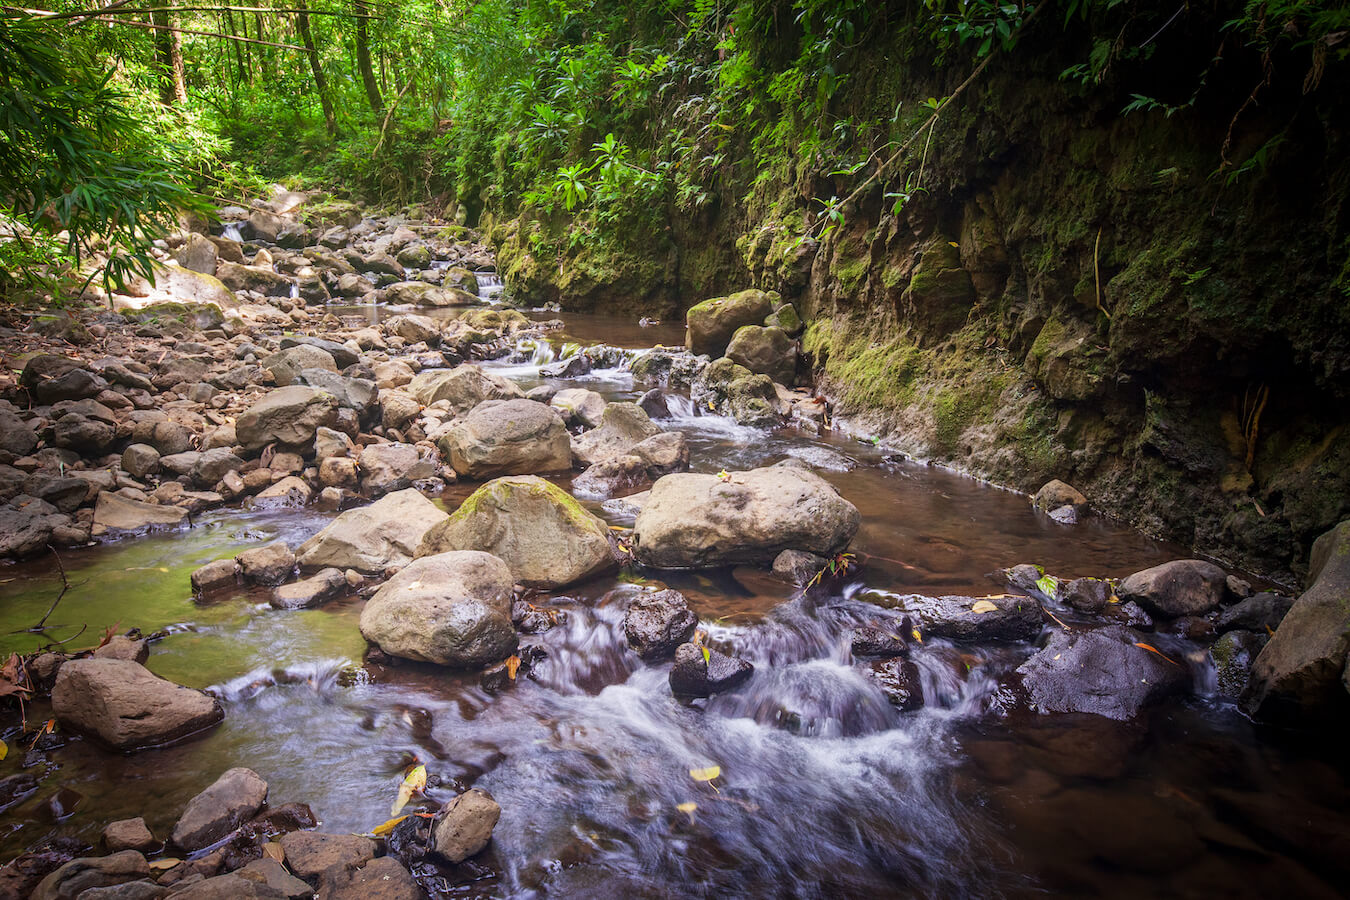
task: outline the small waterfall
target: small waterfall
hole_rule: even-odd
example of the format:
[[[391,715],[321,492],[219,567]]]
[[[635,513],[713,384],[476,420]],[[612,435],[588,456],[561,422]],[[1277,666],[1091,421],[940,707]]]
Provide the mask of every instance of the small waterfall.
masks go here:
[[[495,271],[475,272],[478,286],[478,296],[486,303],[494,303],[503,292],[504,288],[499,276]]]
[[[239,222],[226,224],[222,232],[222,238],[239,242],[243,241],[241,226]]]
[[[298,299],[300,295],[299,283],[291,283],[290,288],[289,295],[292,300]]]

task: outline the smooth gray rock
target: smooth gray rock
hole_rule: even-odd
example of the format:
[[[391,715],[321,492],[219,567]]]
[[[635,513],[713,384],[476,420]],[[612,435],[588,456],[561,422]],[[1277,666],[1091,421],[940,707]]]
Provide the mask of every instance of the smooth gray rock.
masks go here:
[[[269,785],[255,772],[249,768],[237,767],[226,771],[214,783],[191,800],[173,828],[171,839],[174,844],[185,851],[194,852],[219,841],[256,815],[266,802]]]
[[[223,717],[223,710],[217,701],[202,692],[178,685],[156,676],[143,666],[131,661],[108,659],[76,659],[61,665],[52,694],[53,713],[63,726],[94,735],[116,750],[133,750],[168,743],[219,724]]]

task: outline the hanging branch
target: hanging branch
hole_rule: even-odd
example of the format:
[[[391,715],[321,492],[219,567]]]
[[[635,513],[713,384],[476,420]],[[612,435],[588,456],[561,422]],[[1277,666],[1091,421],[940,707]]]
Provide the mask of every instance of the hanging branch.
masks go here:
[[[110,24],[124,25],[152,30],[178,32],[176,33],[220,38],[222,39],[304,52],[305,47],[289,44],[279,43],[216,32],[186,29],[170,26],[164,26],[133,20],[120,20],[99,18],[95,20]]]
[[[176,6],[128,7],[99,11],[90,15],[135,15],[156,12],[228,12],[281,13],[292,14],[304,11],[311,15],[319,15],[346,18],[375,19],[383,20],[385,16],[379,15],[310,9],[302,10],[298,8],[242,6],[226,5],[200,6]],[[25,12],[40,14],[38,10],[25,10]],[[52,18],[43,14],[42,18]]]

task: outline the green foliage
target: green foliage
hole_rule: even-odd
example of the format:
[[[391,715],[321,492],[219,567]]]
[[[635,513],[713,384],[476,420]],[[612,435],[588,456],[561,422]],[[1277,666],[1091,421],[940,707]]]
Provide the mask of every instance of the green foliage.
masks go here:
[[[0,215],[11,222],[0,255],[0,289],[38,288],[55,292],[98,250],[104,262],[85,273],[88,279],[101,275],[107,287],[121,287],[135,274],[151,276],[151,243],[184,211],[206,208],[187,180],[192,166],[211,150],[176,139],[187,129],[160,121],[113,81],[112,76],[81,60],[81,47],[66,38],[61,28],[29,17],[0,19],[0,140]],[[62,234],[60,247],[51,237]]]

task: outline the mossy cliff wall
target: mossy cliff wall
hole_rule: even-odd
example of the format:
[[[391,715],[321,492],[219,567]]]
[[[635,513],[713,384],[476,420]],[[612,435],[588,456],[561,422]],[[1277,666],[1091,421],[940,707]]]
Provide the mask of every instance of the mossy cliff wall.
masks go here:
[[[905,450],[1029,491],[1053,476],[1076,485],[1105,513],[1261,573],[1292,580],[1305,568],[1310,541],[1350,513],[1350,210],[1345,67],[1328,66],[1315,90],[1303,92],[1305,63],[1278,58],[1256,104],[1243,104],[1262,70],[1235,65],[1210,71],[1198,102],[1170,117],[1159,111],[1120,112],[1132,93],[1183,99],[1198,85],[1203,64],[1179,49],[1204,42],[1181,23],[1159,40],[1159,59],[1172,52],[1179,62],[1117,75],[1114,88],[1077,88],[1058,77],[1081,53],[1053,29],[992,65],[945,109],[934,126],[821,242],[802,238],[826,197],[846,197],[864,178],[793,160],[778,178],[725,198],[715,219],[696,228],[677,225],[648,242],[644,259],[623,264],[622,296],[644,300],[611,308],[667,314],[717,293],[755,285],[795,300],[809,326],[803,342],[841,421]],[[944,96],[966,77],[970,64],[936,72],[921,51],[889,44],[862,61],[851,87],[860,108]],[[568,306],[567,273],[537,273],[561,289],[550,295]],[[911,196],[897,215],[890,196],[908,182]],[[1215,176],[1224,148],[1235,165]]]

